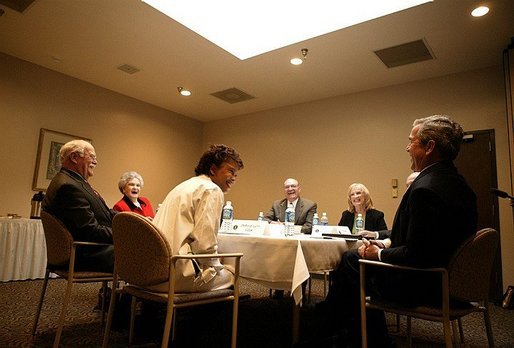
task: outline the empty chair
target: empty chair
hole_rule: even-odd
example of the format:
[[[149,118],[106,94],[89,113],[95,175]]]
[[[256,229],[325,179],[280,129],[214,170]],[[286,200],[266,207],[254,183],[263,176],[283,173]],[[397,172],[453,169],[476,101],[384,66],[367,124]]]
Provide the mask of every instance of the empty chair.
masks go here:
[[[407,316],[407,333],[410,347],[411,341],[411,317],[443,323],[444,335],[446,347],[452,347],[452,333],[450,327],[450,323],[453,330],[455,344],[459,346],[464,340],[461,319],[464,316],[474,312],[482,312],[484,316],[485,327],[489,346],[493,348],[494,342],[488,310],[489,281],[496,252],[499,242],[499,233],[490,227],[479,231],[471,238],[466,241],[454,254],[446,268],[434,268],[426,269],[388,264],[376,261],[360,260],[361,312],[362,346],[367,347],[366,308],[378,309]],[[366,279],[365,269],[368,265],[409,272],[423,272],[440,274],[442,281],[442,306],[438,307],[430,306],[406,307],[401,304],[381,299],[380,301],[368,296],[365,289]],[[452,300],[459,301],[459,306],[452,306]],[[459,332],[460,339],[456,337]]]
[[[106,295],[107,282],[112,281],[113,277],[112,273],[81,271],[74,271],[76,251],[77,248],[84,248],[106,244],[100,243],[84,242],[74,241],[72,236],[62,222],[47,212],[43,211],[41,215],[46,242],[47,252],[47,266],[41,294],[32,330],[32,336],[36,334],[37,327],[44,299],[50,272],[54,273],[67,280],[67,284],[56,334],[53,346],[58,348],[66,316],[66,311],[70,302],[72,289],[74,283],[81,283],[102,282],[103,290],[102,294]],[[102,304],[102,325],[104,320],[104,313],[105,295]]]
[[[116,293],[124,293],[133,296],[132,300],[129,336],[129,346],[132,342],[135,313],[136,298],[167,304],[166,316],[161,347],[167,347],[170,338],[175,311],[178,308],[223,301],[233,301],[232,329],[231,346],[236,347],[237,326],[239,291],[239,268],[241,253],[188,255],[172,255],[170,245],[162,233],[146,218],[131,212],[123,212],[116,215],[113,220],[113,233],[115,261],[114,283],[125,283],[125,285],[116,290]],[[181,259],[217,258],[215,257],[235,258],[235,283],[233,289],[229,289],[190,293],[175,293],[175,282],[176,262]],[[115,304],[115,296],[111,296],[108,318],[105,332],[103,346],[107,348]],[[167,282],[169,286],[167,293],[155,292],[144,288]]]

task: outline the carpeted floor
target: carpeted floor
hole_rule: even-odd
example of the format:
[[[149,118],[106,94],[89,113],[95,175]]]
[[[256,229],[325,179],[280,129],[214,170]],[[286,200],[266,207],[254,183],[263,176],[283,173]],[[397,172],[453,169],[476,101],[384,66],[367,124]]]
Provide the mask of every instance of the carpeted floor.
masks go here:
[[[51,280],[40,320],[36,337],[33,340],[30,334],[40,292],[42,280],[0,283],[0,347],[51,347],[54,337],[57,318],[65,283],[63,280]],[[290,298],[279,300],[270,299],[268,289],[243,280],[241,284],[241,293],[251,295],[250,299],[242,300],[240,306],[238,338],[238,347],[244,348],[271,347],[291,347],[291,332],[292,302]],[[231,306],[222,303],[179,311],[175,347],[228,347],[230,340],[230,328]],[[74,286],[72,303],[61,340],[61,347],[99,347],[102,341],[103,329],[100,324],[100,313],[92,310],[97,301],[99,284],[79,284]],[[160,347],[164,312],[160,309],[147,306],[144,318],[138,318],[136,324],[135,347]],[[496,347],[514,347],[514,311],[490,305]],[[413,346],[418,347],[444,347],[441,324],[413,319]],[[463,319],[466,343],[463,347],[487,347],[487,342],[482,316],[477,313]],[[311,316],[301,313],[301,347],[321,347],[320,341],[315,340],[317,327]],[[111,333],[110,347],[127,347],[128,331],[122,327]],[[406,323],[403,317],[399,334],[394,335],[399,347],[406,347],[405,330]],[[314,280],[312,290],[314,300],[319,300],[322,293],[322,280]],[[388,323],[394,324],[394,317],[388,315]]]

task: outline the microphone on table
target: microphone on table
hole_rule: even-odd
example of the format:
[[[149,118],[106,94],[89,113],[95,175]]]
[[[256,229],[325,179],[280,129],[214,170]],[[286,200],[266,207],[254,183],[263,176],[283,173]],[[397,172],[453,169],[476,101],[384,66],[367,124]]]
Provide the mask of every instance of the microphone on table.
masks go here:
[[[507,192],[503,191],[500,190],[495,188],[491,188],[490,190],[492,194],[493,194],[501,198],[506,198],[512,200],[514,200],[514,197],[509,195]]]
[[[507,192],[499,190],[495,188],[491,188],[490,190],[492,194],[493,194],[501,198],[505,198],[510,200],[510,203],[513,208],[514,208],[514,196],[509,195]]]

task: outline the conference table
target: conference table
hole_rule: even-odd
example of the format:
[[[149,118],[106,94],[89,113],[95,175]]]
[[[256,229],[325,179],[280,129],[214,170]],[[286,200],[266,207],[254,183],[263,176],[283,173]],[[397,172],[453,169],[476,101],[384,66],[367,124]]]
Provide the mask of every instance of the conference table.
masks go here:
[[[293,344],[298,342],[299,332],[299,308],[302,302],[302,283],[309,279],[310,273],[335,269],[339,262],[344,251],[358,247],[362,242],[340,238],[312,238],[308,235],[298,234],[289,237],[261,235],[226,233],[218,233],[218,252],[243,252],[240,267],[240,276],[251,281],[269,288],[290,291],[296,304],[293,308]]]
[[[44,232],[41,220],[36,219],[0,217],[0,281],[22,280],[44,278],[46,267],[46,246]]]

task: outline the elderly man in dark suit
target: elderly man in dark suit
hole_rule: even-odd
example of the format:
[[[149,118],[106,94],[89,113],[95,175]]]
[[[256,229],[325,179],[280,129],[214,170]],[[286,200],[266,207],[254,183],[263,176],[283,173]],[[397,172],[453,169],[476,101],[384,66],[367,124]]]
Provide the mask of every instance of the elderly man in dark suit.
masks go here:
[[[61,169],[52,180],[47,190],[42,206],[44,210],[61,220],[70,232],[75,240],[90,242],[112,243],[112,219],[116,212],[108,207],[102,198],[91,186],[88,181],[89,177],[93,176],[97,161],[95,149],[89,142],[82,140],[72,140],[61,147],[60,151]],[[77,250],[76,268],[80,269],[112,272],[114,265],[113,245],[99,247],[81,248]]]
[[[293,206],[295,210],[295,225],[301,225],[302,227],[301,232],[307,234],[311,234],[313,217],[317,209],[317,204],[309,199],[301,198],[300,195],[301,190],[298,180],[291,178],[287,178],[284,183],[284,187],[285,199],[274,201],[270,210],[266,215],[265,219],[272,223],[275,222],[284,222],[285,216],[285,212],[289,205]]]
[[[445,267],[452,255],[462,243],[476,232],[477,224],[476,196],[452,163],[459,151],[463,135],[462,127],[447,116],[434,115],[414,121],[406,150],[410,155],[412,163],[412,170],[420,172],[403,197],[395,217],[391,233],[391,244],[388,249],[372,241],[363,240],[363,245],[356,251],[345,252],[333,278],[333,282],[326,300],[318,308],[330,315],[338,317],[355,339],[354,345],[360,345],[359,283],[358,258],[384,261],[388,263],[424,267]],[[402,275],[381,271],[372,275],[371,286],[376,295],[413,305],[436,303],[441,301],[439,280],[425,276],[419,277]],[[370,346],[379,347],[387,347],[390,342],[387,331],[384,313],[380,311],[368,311],[368,318]]]

